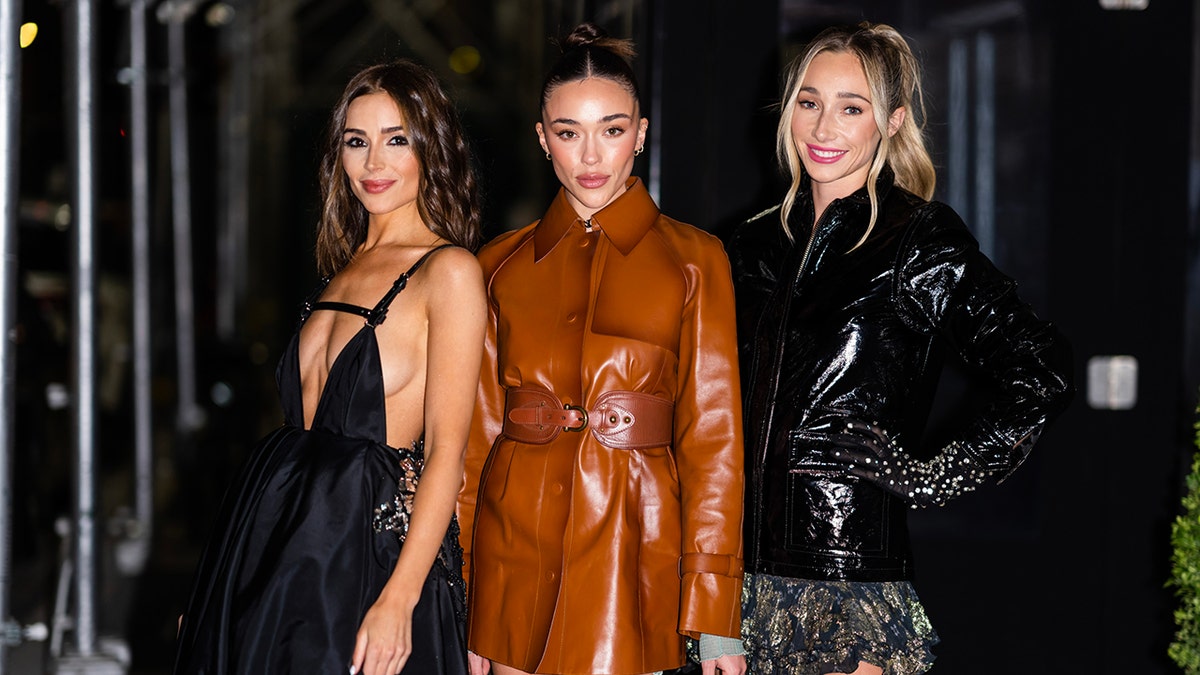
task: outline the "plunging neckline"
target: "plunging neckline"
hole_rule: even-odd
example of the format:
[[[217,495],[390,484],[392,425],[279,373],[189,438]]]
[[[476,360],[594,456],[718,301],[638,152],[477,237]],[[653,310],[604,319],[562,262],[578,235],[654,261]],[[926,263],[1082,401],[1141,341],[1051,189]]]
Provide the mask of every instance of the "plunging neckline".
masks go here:
[[[424,446],[420,440],[407,450],[387,444],[387,412],[376,330],[390,302],[417,268],[413,265],[373,309],[316,302],[330,280],[326,278],[310,297],[275,369],[285,422],[254,446],[215,517],[214,534],[200,560],[197,582],[181,625],[175,671],[229,675],[246,672],[343,672],[352,655],[358,626],[391,577],[405,541],[411,512],[423,468]],[[458,531],[452,518],[412,613],[412,648],[405,671],[438,675],[467,675],[462,625],[465,609]],[[351,324],[322,317],[313,336],[312,371],[325,370],[310,424],[304,424],[299,352],[300,331],[314,309],[335,309],[368,317],[356,333]],[[419,406],[395,405],[396,426],[423,428]],[[386,353],[399,360],[413,358],[408,348],[390,345]],[[422,309],[414,303],[397,320],[416,319]],[[350,338],[335,352],[326,335]],[[420,339],[419,325],[400,326],[415,341]]]
[[[304,426],[304,414],[306,410],[303,397],[303,388],[300,393],[301,428],[308,431],[315,427],[318,419],[326,407],[326,396],[335,377],[335,372],[341,377],[339,368],[351,346],[357,348],[356,341],[361,340],[369,328],[373,337],[375,325],[366,322],[341,348],[325,374],[325,379],[317,396],[313,417],[308,425]],[[299,356],[299,348],[300,330],[295,333],[294,364],[297,382],[301,382]],[[382,359],[376,338],[374,342],[374,356],[382,365]],[[382,368],[379,375],[382,379]],[[384,413],[386,422],[386,407]]]
[[[389,447],[387,429],[386,397],[383,390],[382,357],[374,329],[386,319],[391,304],[397,295],[406,288],[409,280],[434,252],[451,245],[445,244],[429,250],[395,280],[387,292],[372,309],[346,303],[318,301],[333,277],[325,277],[305,302],[298,327],[289,343],[288,352],[280,365],[290,370],[290,383],[279,377],[280,393],[285,399],[285,415],[290,423],[305,431],[321,430],[356,436],[364,436]],[[317,396],[311,420],[306,420],[299,352],[301,333],[313,311],[331,310],[364,316],[365,322],[341,347],[329,367]],[[294,409],[286,403],[289,394],[294,397]]]

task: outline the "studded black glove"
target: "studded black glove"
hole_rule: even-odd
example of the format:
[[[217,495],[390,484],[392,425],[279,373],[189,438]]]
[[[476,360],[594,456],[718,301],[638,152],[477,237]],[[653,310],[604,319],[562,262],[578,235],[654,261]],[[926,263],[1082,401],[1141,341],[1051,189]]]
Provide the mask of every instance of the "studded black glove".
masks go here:
[[[899,448],[879,426],[849,419],[841,431],[830,430],[827,439],[833,447],[829,452],[834,461],[844,464],[847,472],[869,481],[884,490],[903,499],[914,508],[943,505],[950,500],[1002,476],[1000,470],[987,467],[956,441],[946,446],[935,456],[928,460],[915,459]]]

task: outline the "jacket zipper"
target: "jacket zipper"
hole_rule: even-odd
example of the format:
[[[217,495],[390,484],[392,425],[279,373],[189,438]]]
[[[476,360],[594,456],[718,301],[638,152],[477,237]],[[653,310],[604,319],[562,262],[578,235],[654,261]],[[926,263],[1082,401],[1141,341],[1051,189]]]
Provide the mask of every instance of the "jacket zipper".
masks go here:
[[[767,449],[770,443],[767,437],[768,430],[774,426],[773,421],[776,402],[775,397],[778,387],[782,355],[784,348],[783,339],[778,339],[770,377],[772,393],[769,408],[765,416],[764,427],[760,431],[761,443],[754,473],[755,487],[755,528],[762,513],[762,481],[765,468]],[[820,220],[814,225],[792,283],[788,289],[779,328],[786,326],[794,294],[806,267],[817,238]],[[755,537],[754,559],[757,567],[761,564],[761,534]],[[824,216],[828,215],[830,210],[828,207]],[[757,372],[757,362],[753,367]]]

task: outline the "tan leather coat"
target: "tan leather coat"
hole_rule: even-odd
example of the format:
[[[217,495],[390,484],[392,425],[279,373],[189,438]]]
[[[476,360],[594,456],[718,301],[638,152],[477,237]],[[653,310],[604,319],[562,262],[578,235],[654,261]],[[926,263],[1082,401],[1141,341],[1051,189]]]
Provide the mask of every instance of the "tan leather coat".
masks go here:
[[[498,238],[479,253],[490,298],[490,315],[479,398],[467,459],[467,479],[459,504],[469,592],[469,648],[497,662],[539,673],[645,673],[683,665],[682,635],[739,635],[742,564],[741,542],[743,459],[733,297],[727,258],[717,238],[661,215],[639,179],[630,179],[628,190],[591,219],[601,230],[588,233],[561,191],[541,221]],[[674,402],[673,420],[666,421],[669,445],[631,450],[606,447],[596,429],[559,433],[548,443],[522,443],[503,435],[506,392],[522,386],[551,391],[565,404],[594,408],[601,394],[630,390]]]

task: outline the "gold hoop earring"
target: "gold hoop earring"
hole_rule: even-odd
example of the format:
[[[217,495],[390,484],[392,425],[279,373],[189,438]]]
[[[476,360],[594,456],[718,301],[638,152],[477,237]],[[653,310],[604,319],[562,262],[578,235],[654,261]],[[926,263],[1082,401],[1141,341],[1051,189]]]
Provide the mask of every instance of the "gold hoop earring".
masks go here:
[[[548,151],[545,156],[547,160],[552,160],[552,157],[550,153]]]
[[[641,155],[644,149],[644,146],[640,146],[635,149],[634,153],[635,157]]]

